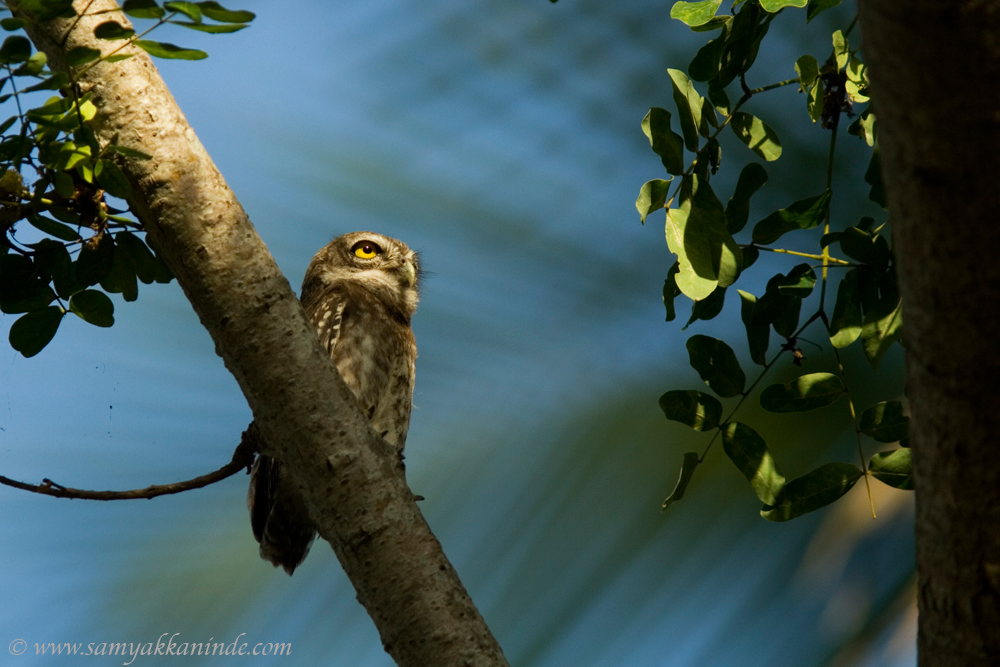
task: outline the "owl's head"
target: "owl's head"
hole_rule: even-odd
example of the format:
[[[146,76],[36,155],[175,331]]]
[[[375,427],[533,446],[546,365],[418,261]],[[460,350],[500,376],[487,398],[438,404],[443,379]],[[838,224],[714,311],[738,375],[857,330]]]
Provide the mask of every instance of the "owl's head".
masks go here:
[[[386,296],[398,298],[410,315],[416,309],[420,272],[418,255],[401,241],[374,232],[352,232],[335,238],[315,255],[305,276],[317,276],[326,285],[342,282],[349,282]]]

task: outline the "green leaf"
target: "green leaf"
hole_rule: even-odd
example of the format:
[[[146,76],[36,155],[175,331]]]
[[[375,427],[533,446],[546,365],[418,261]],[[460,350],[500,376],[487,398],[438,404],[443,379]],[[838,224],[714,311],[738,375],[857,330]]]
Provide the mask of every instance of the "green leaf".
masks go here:
[[[646,217],[651,213],[664,207],[670,184],[672,179],[665,180],[661,179],[654,179],[647,182],[641,187],[639,195],[636,201],[636,207],[641,217],[641,222],[644,224]]]
[[[768,281],[766,292],[758,301],[754,308],[753,316],[757,324],[773,325],[775,332],[782,336],[789,338],[793,336],[797,328],[802,304],[802,299],[782,293],[779,288],[787,276],[779,273],[774,276]]]
[[[665,511],[673,502],[681,500],[689,484],[695,469],[700,463],[698,454],[695,452],[688,452],[684,454],[684,458],[678,481],[672,493],[664,500],[661,511]]]
[[[694,302],[691,315],[689,319],[682,330],[686,330],[692,323],[698,320],[710,320],[717,316],[722,310],[724,303],[726,288],[722,287],[717,287],[711,294],[703,299]]]
[[[8,64],[26,61],[31,55],[32,51],[30,42],[26,37],[19,35],[15,35],[6,38],[0,48],[0,64]]]
[[[73,294],[84,288],[76,282],[75,268],[67,250],[62,244],[57,244],[48,250],[51,256],[51,264],[49,272],[51,276],[53,285],[58,296],[62,299],[67,299]]]
[[[726,42],[730,32],[732,18],[728,17],[717,17],[704,26],[723,27],[722,33],[716,38],[703,45],[689,65],[688,69],[691,79],[698,81],[709,81],[719,74],[721,66],[721,58],[726,46]],[[713,25],[715,19],[722,19],[721,23]]]
[[[133,43],[153,56],[168,59],[198,60],[207,58],[207,54],[203,51],[192,49],[186,49],[169,43],[165,43],[148,40],[137,40]]]
[[[147,160],[152,158],[152,156],[142,151],[135,149],[115,144],[111,144],[107,146],[107,150],[117,153],[125,157],[136,159]]]
[[[88,286],[96,284],[106,276],[111,269],[114,259],[114,244],[110,235],[105,232],[83,243],[76,262],[76,275],[81,284]]]
[[[863,324],[858,285],[858,269],[851,269],[844,277],[839,284],[836,303],[830,323],[829,333],[831,342],[834,347],[841,348],[849,346],[860,336]]]
[[[57,17],[66,18],[72,18],[76,15],[72,5],[73,0],[22,0],[18,4],[23,9],[29,10],[32,14],[32,18],[34,22],[39,23],[44,22]]]
[[[131,58],[135,54],[124,54],[120,53],[110,55],[104,58],[104,62],[109,63],[113,63],[125,60]]]
[[[66,225],[56,221],[40,215],[29,215],[27,219],[32,226],[50,235],[65,241],[75,241],[80,239],[79,233]]]
[[[659,155],[664,166],[670,174],[678,175],[684,173],[683,144],[683,139],[670,129],[670,113],[662,108],[652,107],[642,121],[642,129],[649,140],[653,151]]]
[[[717,286],[726,287],[735,281],[741,269],[742,255],[738,246],[725,227],[725,217],[723,208],[707,182],[692,174],[682,181],[679,208],[667,210],[666,236],[669,249],[678,256],[680,270],[677,276],[677,285],[686,296],[696,301],[706,298]]]
[[[782,150],[780,140],[772,128],[756,117],[746,112],[736,112],[732,117],[730,125],[737,137],[756,154],[767,161],[774,161],[780,157]]]
[[[23,28],[26,24],[26,20],[18,18],[8,17],[0,20],[0,27],[8,31],[15,31]]]
[[[768,322],[761,322],[759,318],[754,318],[754,310],[758,299],[752,294],[738,289],[741,300],[741,317],[746,329],[749,349],[752,360],[759,365],[766,366],[766,353],[769,343],[770,326]]]
[[[688,339],[686,346],[688,351],[691,365],[699,374],[701,378],[715,393],[724,398],[742,395],[746,382],[746,378],[734,352],[724,341],[703,335],[695,335]]]
[[[815,84],[819,74],[819,66],[815,57],[811,55],[803,55],[797,59],[795,66],[795,70],[799,77],[800,89],[801,93],[807,91]]]
[[[832,40],[838,71],[843,69],[847,64],[850,57],[850,52],[848,40],[843,34],[841,30],[836,30],[832,36]]]
[[[211,0],[196,3],[204,15],[213,20],[225,23],[245,23],[253,21],[255,17],[255,13],[244,10],[231,10],[227,9],[217,2]]]
[[[771,244],[787,232],[798,229],[811,229],[822,223],[826,218],[832,193],[828,190],[819,195],[797,201],[785,208],[771,214],[756,224],[753,230],[752,239],[755,244],[764,245]]]
[[[703,0],[699,2],[688,2],[680,1],[675,3],[672,7],[670,13],[670,17],[681,21],[690,26],[697,26],[705,24],[714,17],[723,0]]]
[[[131,193],[131,185],[122,171],[115,163],[109,160],[98,160],[95,169],[95,173],[99,185],[108,193],[113,196],[123,199],[127,199]]]
[[[47,62],[47,55],[43,52],[39,51],[31,55],[25,63],[12,72],[14,76],[38,76],[46,66]]]
[[[828,9],[838,6],[842,0],[810,0],[807,10],[807,23],[809,22],[819,14]]]
[[[739,422],[730,422],[723,432],[723,445],[726,453],[740,471],[747,479],[759,499],[767,505],[775,505],[781,497],[786,479],[780,474],[763,438],[747,425]]]
[[[158,19],[163,17],[167,13],[153,0],[125,0],[122,7],[124,12],[131,17],[145,19]]]
[[[202,32],[211,34],[230,33],[236,32],[248,27],[248,24],[224,24],[220,25],[199,23],[182,21],[167,21],[169,23]]]
[[[877,369],[882,359],[892,344],[901,338],[902,331],[902,321],[901,302],[896,294],[894,298],[883,299],[877,308],[865,313],[865,322],[862,328],[861,336],[866,357],[873,367]]]
[[[760,0],[762,8],[769,13],[775,13],[788,6],[798,8],[806,7],[807,0]]]
[[[114,261],[110,271],[100,283],[102,289],[109,293],[121,293],[125,301],[130,302],[135,301],[138,297],[138,289],[136,272],[127,254],[117,250],[114,256]]]
[[[44,79],[38,83],[23,89],[22,92],[32,92],[40,90],[57,90],[68,84],[69,80],[68,75],[63,72],[58,72]]]
[[[674,101],[677,106],[685,144],[690,151],[697,152],[699,143],[699,135],[703,126],[702,117],[702,110],[705,100],[693,86],[688,78],[682,71],[675,69],[667,69],[672,84]]]
[[[908,447],[882,452],[873,456],[869,464],[869,471],[873,477],[894,488],[905,490],[914,490],[912,472],[911,451]]]
[[[79,67],[96,60],[101,56],[100,50],[95,49],[84,46],[78,46],[68,51],[65,55],[65,59],[67,64],[72,67]]]
[[[154,279],[156,283],[166,284],[172,281],[174,277],[172,272],[155,243],[154,239],[147,234],[145,241],[154,254],[157,264],[156,275]]]
[[[72,178],[68,173],[61,171],[55,171],[52,175],[53,186],[58,195],[70,200],[75,194],[75,186]]]
[[[115,236],[116,256],[120,253],[127,257],[138,279],[147,284],[154,282],[157,274],[157,259],[141,239],[129,232],[121,232]]]
[[[69,310],[87,322],[102,327],[109,327],[113,325],[114,321],[113,313],[114,307],[109,297],[102,292],[95,290],[84,290],[70,297]]]
[[[807,97],[807,111],[813,123],[816,123],[822,115],[825,98],[825,84],[821,77],[810,90]]]
[[[864,177],[865,182],[872,186],[868,198],[876,203],[884,209],[888,206],[882,179],[880,164],[880,149],[876,143],[869,164]]]
[[[760,255],[759,250],[757,247],[751,245],[741,248],[743,255],[743,265],[742,270],[745,271],[751,267],[756,262]]]
[[[65,313],[59,306],[50,306],[43,309],[30,312],[15,321],[9,330],[9,341],[12,348],[29,358],[39,353],[53,338]]]
[[[786,384],[777,384],[769,386],[760,395],[760,406],[770,412],[780,413],[808,411],[829,405],[838,399],[846,391],[840,377],[830,373],[812,373],[800,377]]]
[[[56,295],[48,285],[37,282],[38,289],[31,294],[22,299],[0,302],[0,312],[11,314],[16,314],[37,311],[46,307],[56,298]]]
[[[125,27],[115,21],[107,21],[100,24],[94,28],[94,34],[98,39],[109,40],[116,40],[129,39],[135,34],[134,30]]]
[[[878,264],[878,257],[873,240],[869,235],[857,227],[848,227],[843,233],[840,238],[840,245],[843,253],[861,263],[865,264],[874,265]]]
[[[193,21],[199,23],[202,21],[202,14],[200,9],[195,3],[180,1],[165,2],[163,6],[165,10],[182,13]]]
[[[794,296],[800,298],[806,298],[811,294],[817,280],[816,274],[810,265],[804,263],[796,266],[789,273],[778,285],[778,290],[783,294]]]
[[[707,431],[718,427],[721,420],[722,406],[718,399],[708,394],[694,390],[675,390],[667,392],[660,397],[659,404],[661,409],[669,420],[676,421],[687,425],[697,431]]]
[[[766,15],[755,2],[745,2],[733,20],[731,32],[721,59],[720,74],[710,82],[710,91],[724,88],[736,78],[748,71],[755,61],[761,41],[767,32],[770,22],[765,19]]]
[[[682,293],[676,284],[676,276],[679,270],[679,263],[675,262],[669,271],[663,287],[663,300],[666,310],[666,322],[673,321],[676,317],[676,313],[674,303],[674,299]]]
[[[874,146],[876,141],[876,116],[869,107],[858,116],[848,127],[848,133],[854,136],[864,139],[869,146]]]
[[[830,462],[799,478],[792,480],[786,484],[779,503],[773,506],[767,504],[761,511],[761,516],[770,521],[779,522],[787,521],[830,504],[846,494],[864,473],[854,465],[838,462]]]
[[[903,407],[901,401],[886,401],[874,405],[865,410],[862,414],[858,424],[859,430],[878,442],[887,443],[897,442],[907,437],[909,428],[909,418],[903,414]]]

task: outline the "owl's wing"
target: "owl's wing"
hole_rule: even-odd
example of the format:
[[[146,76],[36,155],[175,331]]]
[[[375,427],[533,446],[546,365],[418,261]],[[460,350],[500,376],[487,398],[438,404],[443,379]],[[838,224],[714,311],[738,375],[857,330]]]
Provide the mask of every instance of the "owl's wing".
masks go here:
[[[330,289],[317,292],[312,290],[304,289],[302,300],[305,311],[316,328],[319,337],[324,347],[332,355],[340,336],[342,322],[347,301],[345,294],[341,290]]]
[[[276,566],[282,566],[289,575],[303,562],[316,536],[315,528],[310,520],[303,500],[291,486],[287,478],[283,479],[280,462],[266,455],[259,455],[253,465],[247,499],[254,536],[259,543],[261,557]]]

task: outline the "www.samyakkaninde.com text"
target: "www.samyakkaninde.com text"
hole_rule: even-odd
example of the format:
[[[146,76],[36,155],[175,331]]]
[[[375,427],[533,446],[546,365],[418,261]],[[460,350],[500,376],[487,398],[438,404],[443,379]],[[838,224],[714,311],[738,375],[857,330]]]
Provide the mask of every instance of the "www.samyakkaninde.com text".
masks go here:
[[[119,642],[60,643],[50,642],[33,644],[34,654],[50,656],[121,656],[129,659],[122,665],[130,665],[138,656],[236,656],[258,656],[291,655],[292,643],[261,642],[253,645],[242,638],[247,633],[242,633],[232,642],[215,642],[214,637],[205,642],[178,641],[179,633],[163,633],[156,641],[147,643]],[[14,639],[9,646],[9,652],[13,655],[30,654],[28,642],[22,639]]]

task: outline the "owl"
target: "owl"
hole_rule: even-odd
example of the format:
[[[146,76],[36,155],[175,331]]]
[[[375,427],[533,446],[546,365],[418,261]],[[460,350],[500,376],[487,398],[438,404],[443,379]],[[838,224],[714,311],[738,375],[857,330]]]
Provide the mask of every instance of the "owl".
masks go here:
[[[419,264],[417,254],[400,241],[372,232],[354,232],[337,237],[314,256],[305,274],[300,300],[323,345],[377,433],[401,454],[405,444],[411,411],[417,349],[410,323],[418,302]],[[261,454],[252,467],[248,496],[251,524],[262,558],[292,574],[305,558],[316,534],[304,503],[277,460]]]

